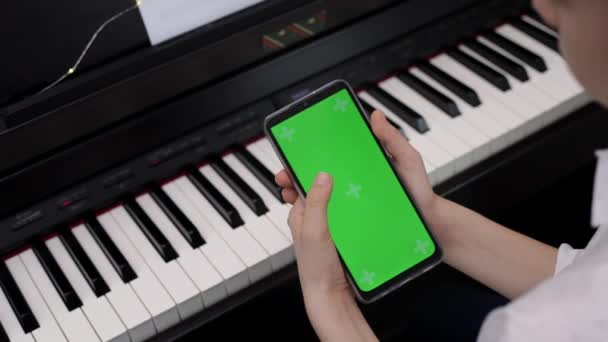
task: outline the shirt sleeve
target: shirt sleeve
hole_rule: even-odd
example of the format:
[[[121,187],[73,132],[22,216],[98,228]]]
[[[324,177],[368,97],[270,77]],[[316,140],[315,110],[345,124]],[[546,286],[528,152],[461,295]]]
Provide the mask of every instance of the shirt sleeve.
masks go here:
[[[566,267],[572,263],[578,254],[582,250],[572,248],[569,244],[563,244],[559,246],[554,275],[559,273]]]

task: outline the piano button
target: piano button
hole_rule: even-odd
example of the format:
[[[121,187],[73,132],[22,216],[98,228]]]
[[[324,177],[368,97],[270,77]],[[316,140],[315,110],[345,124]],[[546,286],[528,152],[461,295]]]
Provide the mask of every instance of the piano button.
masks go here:
[[[521,45],[542,56],[547,61],[549,70],[548,73],[554,76],[558,83],[571,90],[574,95],[579,94],[583,92],[583,88],[573,76],[569,70],[567,65],[561,56],[524,33],[513,26],[509,24],[505,24],[497,28],[497,31]]]
[[[401,72],[396,76],[399,80],[410,87],[430,102],[435,106],[443,111],[451,117],[456,117],[460,115],[460,110],[453,100],[439,92],[408,72]]]
[[[116,271],[124,283],[128,283],[137,278],[137,276],[132,268],[127,261],[123,254],[121,253],[102,227],[96,217],[92,217],[87,220],[85,224],[86,227]]]
[[[10,309],[11,305],[9,301],[4,292],[5,291],[0,290],[0,308],[3,308],[0,311],[0,322],[3,326],[8,337],[10,341],[17,342],[35,342],[31,334],[25,332],[18,319],[15,313],[15,311]],[[0,260],[0,263],[4,264]]]
[[[78,266],[90,286],[98,298],[106,294],[109,290],[108,286],[95,267],[72,233],[71,229],[65,229],[59,235],[66,248]]]
[[[496,66],[500,69],[504,71],[520,81],[524,82],[529,80],[529,76],[526,71],[524,67],[517,63],[505,57],[499,53],[478,41],[473,40],[469,40],[463,44],[463,45],[485,58]]]
[[[361,99],[359,99],[359,101],[361,104],[365,113],[368,117],[371,117],[371,115],[375,110],[375,108],[370,105],[365,101]]]
[[[517,113],[515,109],[501,101],[501,98],[505,99],[510,92],[504,93],[499,91],[485,82],[482,78],[477,77],[474,73],[459,64],[448,55],[442,54],[430,61],[437,67],[465,82],[478,91],[484,103],[483,108],[485,112],[492,116],[495,120],[511,130],[517,129],[524,124],[526,120],[524,116]],[[519,135],[514,132],[515,140],[519,140],[524,135]],[[516,102],[522,102],[519,98]]]
[[[283,265],[284,257],[290,246],[289,241],[277,230],[272,225],[265,216],[260,216],[251,211],[249,207],[217,172],[209,166],[200,167],[200,172],[208,178],[228,200],[232,203],[243,218],[245,224],[245,228],[259,243],[270,256],[271,263],[274,269],[278,269]],[[228,158],[227,155],[224,159]]]
[[[196,287],[185,273],[178,263],[173,260],[167,263],[156,251],[142,230],[137,229],[137,224],[129,214],[124,206],[120,206],[110,212],[124,233],[139,252],[147,264],[163,285],[172,298],[177,304],[177,308],[181,318],[185,319],[202,310],[203,306],[202,298]],[[134,203],[130,203],[133,209]]]
[[[427,123],[422,116],[415,112],[405,105],[397,101],[389,95],[386,92],[375,85],[371,85],[365,88],[367,92],[385,107],[393,113],[398,116],[420,134],[423,134],[430,129]]]
[[[521,64],[529,75],[529,83],[531,84],[549,97],[559,101],[566,101],[570,96],[569,91],[560,84],[555,84],[558,82],[552,79],[552,74],[545,73],[541,73],[525,64],[525,63],[496,44],[483,37],[479,37],[478,40],[483,44],[493,49],[507,58]]]
[[[477,149],[468,145],[458,135],[464,135],[464,132],[456,132],[454,128],[453,122],[464,122],[464,120],[454,119],[447,116],[443,113],[425,98],[397,78],[391,78],[381,83],[381,87],[401,102],[408,103],[414,110],[425,113],[425,117],[429,123],[434,127],[428,134],[428,138],[446,150],[454,159],[451,163],[455,172],[460,171],[472,164],[472,153]],[[484,145],[481,142],[479,146]]]
[[[173,225],[182,235],[186,240],[190,246],[190,247],[195,249],[203,245],[205,242],[193,224],[177,207],[173,201],[164,193],[164,191],[157,187],[149,193],[151,197],[171,221]]]
[[[97,335],[87,319],[79,308],[69,311],[65,304],[59,295],[37,256],[34,251],[31,249],[20,254],[20,257],[32,280],[41,294],[44,294],[43,299],[58,325],[63,332],[68,341],[72,342],[87,341],[99,341]]]
[[[18,320],[25,333],[29,333],[39,327],[39,324],[32,311],[25,299],[21,291],[15,282],[4,262],[0,261],[0,285]]]
[[[0,321],[0,342],[10,342],[9,338],[4,328]]]
[[[500,90],[507,91],[511,89],[511,87],[506,77],[505,77],[500,73],[457,49],[450,49],[447,53],[448,55],[456,60],[485,80]]]
[[[235,156],[254,174],[275,197],[279,202],[284,202],[281,192],[282,188],[275,183],[274,176],[271,171],[267,168],[255,157],[245,148],[240,147],[235,149]]]
[[[268,156],[260,146],[260,141],[267,138],[263,138],[259,140],[251,143],[246,146],[247,151],[248,151],[259,160],[275,175],[283,169],[282,165],[279,163],[277,164],[272,158]]]
[[[129,199],[125,203],[124,207],[134,221],[154,248],[163,259],[167,263],[177,258],[178,256],[176,252],[169,242],[154,223],[145,213],[135,200]]]
[[[518,80],[506,72],[505,75],[509,81],[513,88],[510,92],[517,95],[520,98],[538,108],[540,110],[528,113],[528,115],[534,117],[538,116],[547,111],[552,109],[556,104],[553,100],[549,98],[534,86],[528,82],[523,82]],[[460,50],[475,58],[491,67],[497,68],[496,66],[479,54],[465,46],[459,46]]]
[[[82,306],[82,302],[67,279],[64,274],[44,243],[40,242],[34,246],[34,251],[46,273],[49,277],[62,300],[65,304],[69,312],[72,311]]]
[[[538,41],[554,51],[558,53],[560,52],[559,46],[559,42],[557,37],[534,25],[532,25],[528,20],[517,19],[509,23],[512,25]]]
[[[482,37],[487,39],[522,61],[539,72],[543,72],[547,71],[547,66],[544,59],[540,56],[533,52],[519,45],[511,40],[500,34],[495,32],[487,32],[482,35]]]
[[[100,248],[86,229],[77,228],[73,231],[81,243],[86,246],[91,258],[110,285],[112,291],[106,296],[125,324],[133,341],[147,340],[158,332],[164,331],[178,323],[180,319],[176,304],[145,262],[142,256],[131,243],[111,214],[107,212],[97,217],[100,224],[133,268],[138,277],[126,285],[122,282]]]
[[[67,342],[55,319],[49,310],[41,294],[30,276],[19,255],[6,259],[7,267],[17,286],[22,292],[25,299],[39,323],[39,327],[31,332],[36,342]]]
[[[81,309],[102,341],[129,342],[129,338],[127,330],[105,296],[97,298],[78,269],[76,264],[71,257],[57,236],[46,241],[46,245],[69,281],[73,286],[75,291],[83,303]],[[81,243],[88,253],[91,253],[87,246]]]
[[[187,176],[190,180],[205,197],[228,223],[234,229],[243,225],[243,221],[242,219],[234,207],[226,199],[196,168],[191,168]]]
[[[462,100],[473,107],[477,107],[481,105],[481,101],[478,95],[474,90],[448,74],[428,63],[424,63],[417,66],[417,68],[451,91]]]
[[[105,297],[110,304],[111,308],[118,316],[126,328],[132,342],[144,341],[157,334],[151,314],[159,321],[163,321],[162,315],[173,311],[177,318],[177,312],[169,305],[174,305],[168,295],[164,292],[158,292],[154,301],[148,300],[147,303],[153,305],[144,305],[143,300],[148,299],[143,292],[135,292],[140,288],[147,285],[138,278],[133,278],[129,284],[125,284],[90,231],[83,224],[71,229],[74,235],[110,288]],[[105,304],[94,304],[89,310],[86,298],[83,309],[87,313],[87,310],[93,311],[97,310],[101,313],[106,311]],[[72,280],[77,290],[82,287],[83,292],[90,288],[75,285],[85,280],[81,277],[80,281]],[[108,325],[108,321],[104,319],[105,314],[101,314],[103,324]],[[159,304],[166,303],[168,307],[155,306],[154,303]],[[157,282],[149,284],[153,291]],[[82,298],[85,298],[95,294],[91,293]],[[159,328],[167,325],[159,324]],[[68,278],[70,273],[66,271]]]
[[[164,185],[163,189],[167,194],[193,223],[208,243],[199,248],[224,279],[228,294],[233,294],[250,284],[250,273],[256,269],[255,265],[262,265],[267,255],[254,239],[243,229],[232,229],[214,209],[210,203],[197,190],[187,177],[181,177],[174,181]],[[190,184],[190,194],[186,193],[183,188],[178,186],[179,183]],[[212,223],[208,222],[208,217],[216,217]],[[220,234],[216,227],[224,227]]]
[[[258,194],[253,191],[250,186],[245,183],[240,177],[238,177],[230,167],[226,165],[222,159],[217,159],[210,164],[211,166],[222,178],[247,205],[256,215],[260,216],[264,214],[268,211],[267,207]]]
[[[235,155],[229,155],[225,157],[225,162],[246,182],[259,194],[262,199],[269,206],[269,211],[266,215],[269,219],[287,239],[290,243],[293,241],[287,221],[290,205],[284,203],[279,201],[266,189],[262,183],[251,170],[247,168],[245,164]],[[286,261],[288,262],[292,260],[293,255]]]
[[[386,107],[367,92],[363,91],[358,95],[372,105],[384,111],[385,115],[395,121],[405,132],[409,139],[409,143],[420,153],[427,171],[432,181],[449,177],[451,172],[448,164],[451,160],[451,156],[445,151],[427,138],[426,135],[421,135]]]
[[[175,224],[161,207],[158,202],[153,199],[152,193],[137,196],[137,201],[150,218],[158,227],[176,249],[179,255],[177,261],[197,287],[200,293],[206,308],[216,303],[226,295],[226,290],[221,277],[198,248],[203,244],[193,247],[178,230]],[[157,189],[166,197],[164,201],[168,200],[172,202],[164,192],[163,190]],[[195,227],[191,227],[199,234]]]

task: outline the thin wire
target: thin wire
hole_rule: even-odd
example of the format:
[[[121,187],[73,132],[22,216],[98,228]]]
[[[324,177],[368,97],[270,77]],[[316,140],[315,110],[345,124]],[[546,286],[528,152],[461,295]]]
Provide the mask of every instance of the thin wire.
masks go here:
[[[70,75],[74,73],[77,69],[98,36],[109,24],[123,16],[128,13],[136,9],[140,6],[142,2],[141,0],[137,0],[135,4],[117,13],[101,24],[94,33],[89,40],[84,49],[83,49],[75,63],[61,76],[56,80],[35,94],[38,95],[49,90],[57,85]]]

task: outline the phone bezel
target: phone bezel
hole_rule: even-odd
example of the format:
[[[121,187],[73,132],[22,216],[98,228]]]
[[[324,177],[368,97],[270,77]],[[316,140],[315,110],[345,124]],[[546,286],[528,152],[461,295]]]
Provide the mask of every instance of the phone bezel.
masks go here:
[[[404,193],[411,201],[416,212],[432,240],[436,250],[432,255],[383,284],[370,291],[364,291],[359,288],[354,280],[352,275],[338,251],[339,258],[348,280],[357,297],[361,302],[370,303],[379,299],[439,264],[442,259],[442,251],[435,237],[429,229],[414,200],[410,195],[398,174],[392,161],[384,147],[373,133],[369,119],[350,85],[345,80],[336,80],[312,92],[289,105],[267,116],[264,123],[264,131],[272,146],[293,182],[296,190],[302,198],[306,198],[306,193],[287,159],[271,131],[271,128],[287,119],[299,114],[306,109],[342,90],[346,89],[355,104],[367,127],[399,182]]]

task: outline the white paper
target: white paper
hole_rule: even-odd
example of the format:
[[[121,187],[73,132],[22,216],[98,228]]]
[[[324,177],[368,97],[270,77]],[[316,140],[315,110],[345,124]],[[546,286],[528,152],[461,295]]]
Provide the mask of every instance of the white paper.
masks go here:
[[[142,0],[140,10],[151,44],[156,45],[192,30],[217,20],[239,11],[263,1],[264,0],[154,0]]]
[[[597,164],[593,194],[591,221],[591,225],[594,227],[598,227],[602,225],[608,224],[608,149],[604,150],[596,151],[596,155],[598,159]]]

